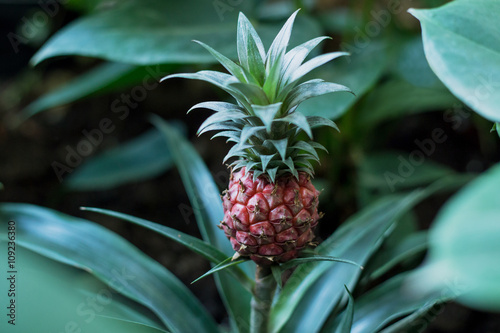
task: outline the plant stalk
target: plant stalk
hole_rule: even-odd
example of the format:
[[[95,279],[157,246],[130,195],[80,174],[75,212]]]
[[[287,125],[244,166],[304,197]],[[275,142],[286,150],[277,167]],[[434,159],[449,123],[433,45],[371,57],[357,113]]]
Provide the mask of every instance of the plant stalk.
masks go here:
[[[271,268],[268,266],[257,265],[255,286],[251,303],[250,333],[268,333],[268,329],[269,315],[271,306],[276,288],[276,281],[272,275]]]

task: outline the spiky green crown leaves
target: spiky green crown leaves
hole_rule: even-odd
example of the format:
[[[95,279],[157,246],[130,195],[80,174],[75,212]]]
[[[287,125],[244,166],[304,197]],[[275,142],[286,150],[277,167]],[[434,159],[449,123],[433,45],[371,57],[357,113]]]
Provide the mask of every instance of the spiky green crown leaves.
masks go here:
[[[293,24],[298,10],[290,17],[275,38],[267,53],[260,38],[252,25],[244,14],[240,13],[238,21],[237,38],[239,65],[202,42],[195,41],[209,51],[225,68],[230,74],[215,71],[205,70],[194,73],[173,74],[161,79],[178,78],[197,79],[211,83],[227,92],[236,100],[237,104],[222,102],[202,102],[189,109],[207,108],[216,112],[201,125],[198,131],[199,135],[209,131],[219,131],[213,137],[226,137],[228,142],[235,142],[223,161],[235,158],[231,165],[234,170],[245,167],[247,171],[254,171],[255,178],[263,174],[268,175],[272,182],[283,174],[290,173],[298,178],[298,171],[303,171],[310,175],[314,174],[311,160],[318,160],[317,150],[326,148],[312,140],[312,127],[327,126],[338,129],[334,122],[326,118],[313,116],[306,117],[296,110],[300,103],[310,98],[333,92],[352,92],[345,86],[318,79],[310,80],[299,84],[300,80],[312,70],[340,56],[349,55],[343,51],[324,54],[305,61],[310,52],[321,42],[330,37],[316,37],[286,52]],[[308,139],[302,140],[302,133],[306,134]]]

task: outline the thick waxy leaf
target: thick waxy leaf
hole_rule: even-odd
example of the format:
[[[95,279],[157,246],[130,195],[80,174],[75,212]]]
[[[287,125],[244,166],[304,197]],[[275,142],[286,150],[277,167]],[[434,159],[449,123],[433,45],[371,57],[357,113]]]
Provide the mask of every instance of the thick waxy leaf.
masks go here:
[[[244,14],[240,12],[238,21],[237,38],[237,45],[238,55],[241,66],[247,70],[252,79],[254,79],[256,84],[261,85],[264,81],[265,74],[264,57],[264,48],[259,36],[258,36],[253,27]],[[250,83],[250,78],[246,81]]]
[[[320,66],[328,62],[341,56],[346,56],[350,54],[346,52],[332,52],[334,53],[329,53],[318,56],[312,59],[301,65],[298,69],[294,71],[291,77],[289,82],[294,82],[302,78],[311,71]]]
[[[63,185],[73,190],[87,191],[88,190],[103,190],[113,188],[125,184],[154,177],[169,169],[172,165],[172,159],[161,133],[157,130],[153,129],[138,137],[115,148],[94,157],[86,161],[78,168],[64,181]]]
[[[323,117],[309,116],[307,117],[306,118],[308,123],[311,128],[314,128],[323,126],[327,126],[335,129],[340,132],[340,130],[336,124],[332,121],[329,119]]]
[[[319,157],[316,151],[316,150],[311,144],[304,141],[298,141],[290,148],[294,148],[303,150],[310,154],[315,158],[313,159],[319,160]]]
[[[352,92],[348,87],[335,83],[330,82],[326,82],[322,80],[312,80],[301,84],[296,87],[291,91],[289,96],[285,100],[284,104],[287,109],[290,109],[311,98],[320,96],[325,94],[337,92]]]
[[[288,281],[278,298],[271,312],[270,323],[272,330],[286,332],[318,332],[332,310],[342,299],[345,284],[350,290],[354,287],[361,272],[358,267],[341,263],[321,263],[302,264],[295,271]],[[417,203],[422,197],[421,193],[416,192],[406,196],[399,196],[387,197],[370,206],[351,218],[330,237],[317,248],[317,252],[322,255],[344,258],[363,265],[378,248],[383,240],[391,231],[400,215]]]
[[[198,130],[198,134],[200,134],[206,132],[206,129],[213,125],[235,120],[236,119],[243,119],[248,117],[245,113],[241,112],[231,111],[229,112],[219,112],[212,115],[205,120],[200,126]]]
[[[330,64],[326,65],[315,75],[326,81],[337,82],[350,88],[356,95],[346,94],[328,94],[310,99],[300,104],[297,110],[307,116],[322,116],[334,120],[341,116],[360,98],[375,84],[384,71],[391,58],[389,44],[378,41],[373,41],[363,48],[354,47],[354,42],[348,43],[342,45],[342,50],[349,52],[351,56],[342,58]]]
[[[52,259],[86,270],[122,294],[151,309],[172,332],[218,332],[216,324],[196,298],[174,275],[118,235],[94,223],[66,215],[46,208],[25,204],[1,204],[0,209],[0,220],[3,225],[0,231],[0,236],[5,239],[7,230],[6,223],[11,220],[15,221],[18,244]],[[188,315],[191,320],[184,320]]]
[[[422,33],[426,57],[432,69],[440,79],[450,90],[454,94],[482,116],[492,121],[500,121],[500,112],[498,106],[500,102],[500,86],[498,80],[500,76],[500,27],[498,23],[498,14],[500,10],[500,2],[493,0],[462,0],[451,2],[439,8],[428,10],[419,10],[411,9],[410,13],[420,20],[422,27]],[[481,19],[471,19],[471,12],[475,17]]]
[[[191,201],[198,225],[203,239],[223,252],[230,257],[234,252],[224,233],[216,227],[223,218],[222,202],[218,190],[210,173],[195,149],[172,127],[160,118],[153,119],[155,124],[164,134],[184,183],[186,191]],[[250,318],[250,306],[251,294],[237,281],[225,271],[215,273],[215,278],[219,292],[231,317],[234,327],[243,332],[247,332],[249,327],[245,324]],[[240,267],[253,276],[252,267],[242,263]]]
[[[211,53],[217,60],[222,65],[233,75],[239,80],[242,82],[248,82],[244,71],[241,67],[228,58],[204,43],[203,43],[199,41],[194,41],[203,47]]]
[[[264,171],[265,172],[269,163],[276,155],[277,154],[272,154],[274,155],[261,155],[260,158],[262,165],[262,171]]]
[[[282,105],[282,103],[277,103],[275,104],[268,105],[262,106],[256,105],[252,105],[252,107],[254,111],[256,116],[259,117],[265,126],[268,133],[271,133],[272,124],[274,119],[281,109]]]
[[[265,105],[269,105],[269,99],[260,86],[254,84],[248,83],[230,83],[230,87],[237,91],[243,96],[244,96],[248,104]]]
[[[118,218],[144,227],[154,231],[164,236],[185,246],[189,249],[205,258],[213,263],[219,263],[225,260],[226,256],[216,248],[205,242],[199,239],[163,225],[125,214],[104,209],[85,207],[81,207],[82,210],[94,212]],[[241,284],[250,291],[253,285],[251,280],[240,269],[236,268],[236,269],[228,271],[239,280]]]
[[[266,65],[267,74],[269,74],[269,70],[271,69],[271,65],[277,62],[278,57],[284,56],[287,47],[290,39],[291,33],[295,18],[298,12],[298,9],[289,17],[287,21],[282,28],[275,38],[269,49],[267,54]]]
[[[496,310],[500,309],[500,271],[496,261],[500,254],[500,244],[498,240],[500,233],[500,226],[499,222],[500,210],[499,188],[500,178],[500,165],[496,165],[468,185],[451,199],[441,210],[430,230],[429,239],[429,260],[422,273],[413,281],[420,290],[437,289],[449,287],[458,294],[468,291],[457,300],[469,306],[485,309]]]
[[[291,75],[298,69],[305,59],[314,48],[325,39],[330,39],[330,37],[322,36],[323,37],[318,37],[308,41],[294,48],[286,53],[283,63],[283,75],[280,84],[280,88],[287,84],[290,80]]]
[[[263,131],[266,129],[264,126],[255,126],[257,127],[251,126],[245,126],[242,130],[240,135],[239,140],[240,147],[245,146],[249,138],[250,138],[258,133],[258,132]]]
[[[188,113],[195,109],[200,108],[204,108],[212,110],[218,112],[227,112],[238,111],[243,112],[243,109],[237,105],[231,103],[214,101],[215,102],[202,102],[195,105],[188,110]]]
[[[380,285],[358,298],[355,303],[352,333],[369,333],[376,332],[395,319],[412,313],[431,303],[444,302],[453,298],[453,293],[449,290],[441,290],[431,293],[413,293],[407,289],[408,287],[406,278],[409,274],[401,274],[394,277]]]
[[[105,333],[112,332],[135,333],[152,333],[167,332],[166,328],[156,316],[147,308],[123,296],[109,286],[97,279],[88,272],[53,260],[29,250],[18,243],[15,250],[16,256],[16,281],[15,302],[17,314],[13,325],[7,322],[12,319],[7,315],[0,323],[0,331],[5,332],[58,332],[78,330],[84,332]],[[10,281],[4,277],[0,282],[0,287],[6,291],[4,300],[8,303],[7,292],[10,288]],[[1,247],[7,249],[7,237],[0,242]],[[9,309],[4,312],[9,313]]]
[[[286,154],[288,146],[288,140],[286,137],[285,139],[277,140],[268,140],[268,142],[269,142],[275,147],[283,161],[286,159]]]
[[[278,119],[278,121],[286,122],[291,123],[295,125],[302,130],[312,139],[312,132],[311,127],[310,127],[306,117],[301,113],[299,112],[293,112],[286,116],[286,117]]]

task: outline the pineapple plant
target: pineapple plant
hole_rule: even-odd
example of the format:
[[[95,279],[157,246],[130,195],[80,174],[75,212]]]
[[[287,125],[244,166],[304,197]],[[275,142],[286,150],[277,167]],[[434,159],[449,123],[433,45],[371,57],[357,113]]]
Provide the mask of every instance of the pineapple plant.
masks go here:
[[[216,58],[230,74],[205,69],[196,73],[184,73],[169,75],[163,79],[186,78],[206,81],[222,89],[231,95],[236,103],[215,101],[199,103],[190,109],[206,108],[216,112],[204,121],[198,131],[199,135],[211,131],[218,132],[212,137],[224,137],[234,144],[224,159],[224,163],[230,161],[231,174],[228,189],[223,192],[224,218],[219,225],[230,241],[237,257],[248,257],[262,266],[284,263],[297,257],[304,248],[313,244],[314,230],[322,214],[318,212],[319,192],[311,182],[314,172],[312,162],[318,161],[318,150],[326,150],[324,146],[313,140],[312,128],[327,126],[339,130],[334,122],[322,117],[304,115],[297,110],[298,106],[307,99],[333,92],[351,92],[346,86],[317,79],[303,81],[304,76],[314,69],[334,59],[348,54],[344,52],[332,52],[306,60],[311,51],[328,37],[317,37],[287,51],[293,24],[298,12],[296,10],[290,17],[279,32],[266,53],[263,43],[253,26],[243,13],[239,14],[237,36],[238,64],[202,42],[196,41]]]

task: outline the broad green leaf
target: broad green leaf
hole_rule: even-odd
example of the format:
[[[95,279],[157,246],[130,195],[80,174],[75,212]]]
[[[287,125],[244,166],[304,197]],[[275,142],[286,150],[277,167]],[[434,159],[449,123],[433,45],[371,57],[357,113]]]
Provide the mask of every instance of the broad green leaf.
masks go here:
[[[53,91],[39,98],[27,106],[22,112],[21,117],[25,119],[47,109],[77,101],[83,98],[90,96],[104,93],[130,85],[131,81],[136,81],[132,78],[140,73],[143,77],[147,74],[143,68],[125,64],[115,63],[104,63],[67,83]],[[153,84],[157,85],[156,81],[158,77],[152,78]]]
[[[457,294],[467,291],[457,300],[472,307],[499,311],[500,307],[500,269],[496,263],[500,255],[500,224],[498,223],[500,214],[500,200],[498,183],[500,183],[500,165],[496,165],[473,181],[448,201],[439,213],[430,229],[429,240],[429,256],[428,261],[422,272],[416,279],[416,288],[423,290],[444,288],[449,285]]]
[[[239,12],[251,13],[255,3],[245,0],[234,5],[224,1],[189,0],[173,2],[158,0],[132,0],[116,2],[99,12],[95,12],[74,21],[57,32],[32,58],[32,63],[37,64],[49,58],[58,56],[75,55],[102,58],[112,61],[139,65],[207,63],[213,63],[215,59],[191,40],[199,40],[233,60],[237,59],[236,54],[236,37],[237,17]],[[297,44],[317,36],[320,30],[316,22],[305,17],[297,19],[295,32],[292,37],[293,43]],[[269,45],[282,23],[263,23],[258,25],[258,31],[265,44]]]
[[[130,333],[150,333],[167,332],[166,328],[156,316],[147,308],[121,295],[116,291],[97,279],[88,272],[50,259],[27,249],[18,243],[16,249],[15,285],[17,290],[15,297],[16,313],[15,326],[8,323],[9,317],[5,315],[10,311],[6,309],[0,325],[1,332],[56,332],[75,331],[99,333],[117,332]],[[7,296],[7,291],[10,287],[10,281],[6,278],[11,274],[7,274],[0,282],[0,287],[6,291],[3,298],[5,305],[9,305],[10,300]],[[7,249],[7,240],[2,234],[1,247]]]
[[[442,85],[435,87],[419,87],[407,82],[403,80],[391,80],[379,86],[372,92],[367,95],[357,115],[360,122],[373,128],[382,121],[397,119],[412,114],[428,111],[432,111],[441,110],[452,107],[460,103],[458,99],[450,93],[448,89]]]
[[[170,272],[118,235],[94,223],[37,206],[25,204],[0,204],[0,237],[7,237],[7,221],[14,220],[16,224],[16,236],[18,244],[38,253],[63,263],[87,270],[99,279],[120,293],[149,308],[159,317],[168,329],[173,332],[218,332],[216,324],[195,296]]]
[[[428,305],[447,301],[453,298],[453,293],[448,290],[440,290],[430,293],[415,293],[408,290],[411,287],[406,284],[408,273],[402,273],[388,280],[356,299],[354,309],[354,315],[352,329],[351,333],[369,333],[376,332],[396,319],[410,314]]]
[[[352,50],[349,46],[342,49],[351,53],[351,56],[339,59],[333,63],[326,65],[318,72],[314,72],[315,77],[318,77],[328,82],[335,82],[347,86],[353,91],[355,95],[347,94],[330,94],[310,99],[299,105],[297,110],[307,116],[320,116],[334,120],[340,117],[376,83],[386,68],[390,58],[390,50],[387,44],[382,42],[374,41],[365,48]]]
[[[64,181],[63,185],[73,190],[85,191],[92,190],[104,190],[112,188],[128,183],[152,178],[169,169],[172,165],[172,158],[164,141],[162,134],[156,129],[152,129],[144,134],[103,153],[87,160],[79,167]]]
[[[370,155],[365,156],[359,164],[359,182],[361,201],[365,203],[375,200],[382,195],[420,186],[424,186],[442,178],[448,176],[452,176],[456,174],[453,170],[432,161],[428,158],[435,152],[438,143],[430,138],[425,138],[421,140],[416,140],[415,149],[411,152],[398,152],[392,151],[375,153]],[[441,140],[447,136],[435,136]]]
[[[394,65],[391,69],[395,76],[405,81],[409,84],[415,87],[429,88],[442,88],[443,84],[431,69],[426,59],[421,35],[413,38],[401,41],[396,60]]]
[[[500,10],[500,2],[493,0],[463,0],[451,2],[441,7],[435,9],[417,10],[412,8],[409,12],[420,20],[422,27],[422,33],[426,57],[433,71],[448,88],[454,94],[483,117],[492,121],[500,121],[500,112],[498,108],[500,101],[500,84],[498,80],[500,76],[500,26],[498,22],[498,14]]]
[[[182,178],[187,193],[190,199],[195,216],[203,239],[223,252],[228,257],[235,253],[223,232],[217,226],[223,218],[223,212],[222,203],[219,192],[212,176],[200,157],[191,144],[182,137],[174,128],[159,117],[154,117],[153,122],[163,133]],[[237,281],[226,272],[222,271],[215,274],[216,283],[227,310],[231,317],[233,326],[243,332],[247,332],[249,328],[248,321],[250,317],[250,306],[251,294]],[[241,265],[241,266],[251,277],[253,266]]]
[[[295,271],[288,281],[278,298],[271,312],[270,323],[271,330],[278,332],[318,332],[334,307],[342,300],[345,284],[350,290],[354,288],[361,271],[358,267],[341,263],[326,263],[322,262],[301,265]],[[354,261],[360,265],[364,265],[371,256],[378,248],[383,240],[393,229],[398,217],[418,202],[422,197],[422,192],[415,192],[408,195],[387,197],[366,208],[346,221],[338,230],[317,248],[317,252],[321,255],[338,257]]]
[[[218,263],[225,260],[226,256],[220,251],[209,244],[199,239],[163,225],[125,214],[104,209],[85,207],[81,207],[82,210],[94,212],[118,218],[144,227],[154,231],[160,234],[185,246],[189,249],[205,258],[213,263]],[[244,272],[237,268],[229,271],[230,273],[238,279],[243,286],[250,291],[253,286],[252,282]]]

